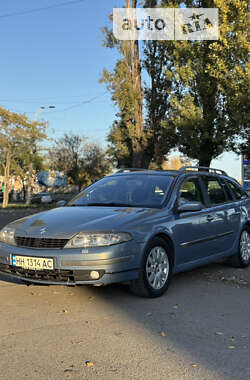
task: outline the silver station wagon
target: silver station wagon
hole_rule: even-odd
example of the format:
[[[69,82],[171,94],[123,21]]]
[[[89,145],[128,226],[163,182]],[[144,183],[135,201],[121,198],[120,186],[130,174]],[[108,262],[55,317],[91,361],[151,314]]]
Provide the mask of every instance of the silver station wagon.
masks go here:
[[[0,272],[4,273],[31,283],[74,285],[81,284],[103,285],[118,282],[127,283],[136,295],[148,297],[156,297],[162,295],[168,287],[173,274],[216,261],[225,260],[236,267],[247,267],[250,263],[250,199],[237,181],[229,177],[225,172],[209,168],[185,167],[177,171],[156,171],[137,169],[124,169],[102,179],[87,188],[64,206],[17,220],[3,228],[0,233]]]

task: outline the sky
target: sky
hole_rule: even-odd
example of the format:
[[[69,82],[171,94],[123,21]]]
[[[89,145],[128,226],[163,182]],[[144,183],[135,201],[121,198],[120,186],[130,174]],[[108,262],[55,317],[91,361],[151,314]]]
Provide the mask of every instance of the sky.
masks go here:
[[[104,68],[111,70],[119,57],[118,53],[112,49],[102,47],[102,36],[101,27],[110,25],[108,15],[112,13],[113,7],[121,7],[125,0],[21,0],[13,0],[0,3],[0,104],[4,107],[16,112],[25,113],[32,119],[36,117],[50,121],[48,133],[50,137],[58,138],[69,132],[80,134],[106,147],[106,137],[113,122],[117,111],[104,85],[98,83]],[[217,160],[213,161],[211,166],[226,170],[230,175],[240,179],[241,169],[240,158],[231,153],[226,153]],[[55,106],[55,109],[45,109],[42,113],[38,113],[41,107]],[[34,12],[31,10],[48,7],[46,9]],[[63,3],[66,5],[52,8],[52,6]]]

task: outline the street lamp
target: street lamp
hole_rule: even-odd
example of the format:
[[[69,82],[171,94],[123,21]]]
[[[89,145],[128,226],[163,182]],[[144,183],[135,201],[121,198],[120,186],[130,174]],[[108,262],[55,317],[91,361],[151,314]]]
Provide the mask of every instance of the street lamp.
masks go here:
[[[49,105],[51,106],[40,106],[40,108],[36,112],[34,116],[34,118],[36,121],[38,117],[44,110],[49,109],[54,109],[57,107],[53,105]]]

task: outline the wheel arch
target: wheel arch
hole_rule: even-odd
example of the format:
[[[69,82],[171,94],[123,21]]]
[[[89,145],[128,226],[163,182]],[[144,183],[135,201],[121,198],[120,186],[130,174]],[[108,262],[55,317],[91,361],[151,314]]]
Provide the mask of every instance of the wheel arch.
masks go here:
[[[171,249],[170,254],[172,260],[172,264],[174,268],[175,262],[175,251],[173,242],[169,235],[165,234],[167,233],[160,232],[162,233],[158,233],[151,237],[150,241],[151,241],[155,238],[161,238],[169,245]]]
[[[250,230],[250,220],[247,220],[244,226],[248,227]]]

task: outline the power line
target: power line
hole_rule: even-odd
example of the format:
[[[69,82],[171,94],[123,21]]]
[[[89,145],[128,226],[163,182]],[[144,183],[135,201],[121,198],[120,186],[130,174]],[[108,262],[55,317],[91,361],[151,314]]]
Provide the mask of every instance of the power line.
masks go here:
[[[107,94],[107,91],[105,91],[105,92],[89,99],[84,101],[73,104],[73,105],[60,110],[55,110],[51,111],[43,112],[43,114],[51,114],[64,112],[81,106],[87,104],[94,102],[97,99]],[[35,112],[30,112],[32,111],[28,112],[24,112],[27,113],[36,113]]]
[[[47,113],[64,112],[70,110],[74,108],[76,108],[83,105],[91,103],[97,99],[105,95],[108,92],[105,92],[101,94],[88,100],[80,102],[69,107],[65,108],[61,110],[52,111],[48,112],[44,112]]]
[[[47,96],[36,98],[38,97],[26,98],[16,98],[12,99],[8,98],[0,99],[0,102],[15,103],[37,104],[44,103],[68,104],[75,104],[76,101],[85,97],[88,94],[81,94],[83,95],[78,95],[66,96],[68,95],[60,96],[56,96],[58,95],[52,96]]]
[[[7,14],[0,15],[0,18],[7,18],[11,17],[24,15],[42,11],[44,11],[55,8],[71,5],[74,5],[83,2],[87,0],[71,0],[73,1],[62,2],[64,3],[59,3],[45,7],[35,8],[28,10],[14,12]]]
[[[7,103],[24,104],[40,104],[41,102],[46,103],[50,103],[63,104],[61,105],[68,104],[75,104],[75,102],[73,101],[69,102],[61,102],[55,101],[48,99],[45,100],[47,101],[30,101],[22,100],[24,101],[18,100],[14,100],[0,99],[0,102]]]

